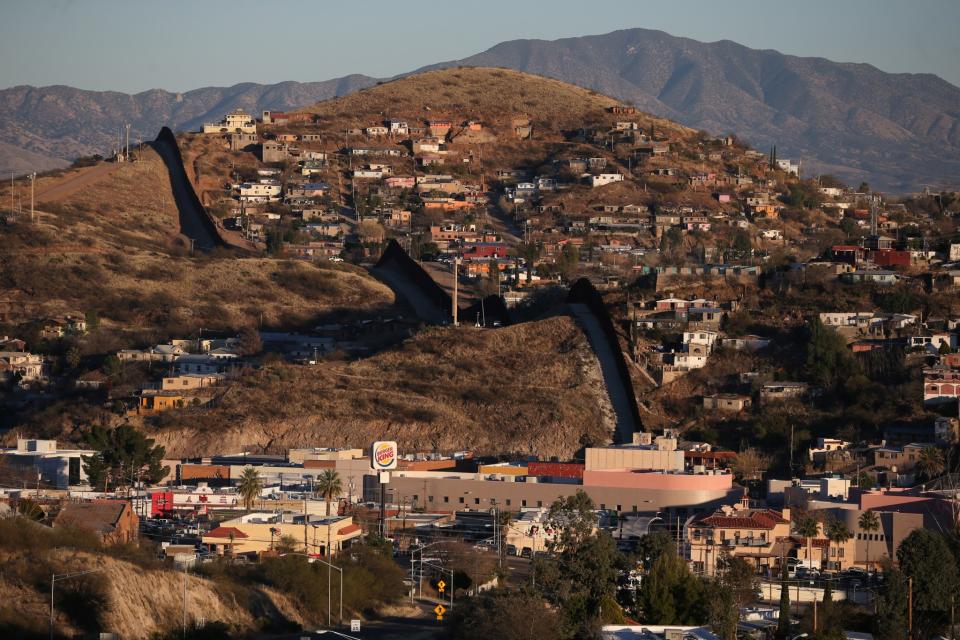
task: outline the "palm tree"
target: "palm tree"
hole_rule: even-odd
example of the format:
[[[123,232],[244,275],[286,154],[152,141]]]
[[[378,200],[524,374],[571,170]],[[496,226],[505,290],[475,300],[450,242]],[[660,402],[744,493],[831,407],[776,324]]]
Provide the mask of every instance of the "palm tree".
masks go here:
[[[238,492],[244,503],[246,510],[249,512],[255,499],[260,496],[263,486],[262,480],[257,470],[251,467],[245,469],[240,477],[237,487]]]
[[[812,568],[812,539],[817,536],[819,529],[819,524],[816,519],[809,515],[802,518],[797,522],[795,527],[796,533],[806,539],[807,549],[807,560]]]
[[[330,518],[331,512],[331,502],[333,498],[339,496],[342,492],[342,483],[339,475],[334,469],[325,469],[319,476],[317,480],[316,487],[317,492],[324,498],[326,505],[326,512],[328,520],[327,531],[328,536],[326,551],[328,558],[331,556],[331,532],[332,526]]]
[[[864,511],[860,516],[858,520],[858,525],[861,530],[867,534],[866,547],[866,565],[869,572],[870,558],[870,535],[874,532],[878,531],[880,527],[879,519],[876,513],[871,511]]]
[[[826,536],[828,541],[828,557],[831,542],[841,546],[853,536],[845,522],[834,518],[827,526]],[[839,560],[836,561],[839,569]]]
[[[938,476],[944,471],[944,460],[942,452],[936,447],[931,446],[923,449],[920,453],[916,464],[918,472],[925,480],[929,480]]]

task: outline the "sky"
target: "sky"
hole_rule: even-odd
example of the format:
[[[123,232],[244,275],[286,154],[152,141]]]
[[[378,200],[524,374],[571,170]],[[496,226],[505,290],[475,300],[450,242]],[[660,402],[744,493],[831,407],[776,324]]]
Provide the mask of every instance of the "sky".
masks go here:
[[[207,86],[227,86],[242,82],[319,81],[355,73],[384,78],[429,64],[470,56],[505,40],[524,38],[552,39],[597,34],[633,27],[656,29],[702,41],[732,40],[750,47],[846,62],[866,62],[888,72],[933,73],[960,87],[960,39],[955,36],[960,20],[960,0],[608,0],[599,3],[580,0],[448,0],[444,1],[314,0],[0,0],[0,87],[64,84],[85,89],[136,92],[154,88],[181,91]]]

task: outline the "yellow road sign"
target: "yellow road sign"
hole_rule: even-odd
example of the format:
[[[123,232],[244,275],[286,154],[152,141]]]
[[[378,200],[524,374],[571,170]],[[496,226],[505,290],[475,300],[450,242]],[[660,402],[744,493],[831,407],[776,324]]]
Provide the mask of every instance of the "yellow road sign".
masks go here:
[[[440,580],[437,584],[438,592],[443,593],[445,589],[446,583],[442,580]]]
[[[436,614],[438,621],[441,621],[445,612],[446,612],[446,608],[442,604],[438,604],[433,610]]]

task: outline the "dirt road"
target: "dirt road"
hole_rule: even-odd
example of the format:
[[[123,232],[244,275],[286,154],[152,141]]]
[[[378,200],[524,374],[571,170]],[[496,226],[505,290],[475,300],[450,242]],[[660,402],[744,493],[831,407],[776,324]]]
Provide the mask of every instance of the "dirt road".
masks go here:
[[[92,167],[81,169],[76,173],[52,184],[37,189],[35,196],[37,202],[52,202],[64,199],[84,187],[94,183],[108,176],[115,171],[119,169],[120,165],[115,163],[101,163]]]

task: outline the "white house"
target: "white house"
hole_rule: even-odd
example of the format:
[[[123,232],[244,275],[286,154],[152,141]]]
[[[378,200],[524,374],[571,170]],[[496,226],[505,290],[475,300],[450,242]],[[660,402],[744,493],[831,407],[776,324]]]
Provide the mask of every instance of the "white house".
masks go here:
[[[241,109],[236,109],[234,112],[228,113],[220,123],[204,123],[201,131],[206,134],[217,133],[256,133],[256,123],[253,117]]]
[[[617,182],[622,182],[624,179],[624,175],[617,173],[605,173],[591,176],[590,183],[592,187],[598,187]]]

